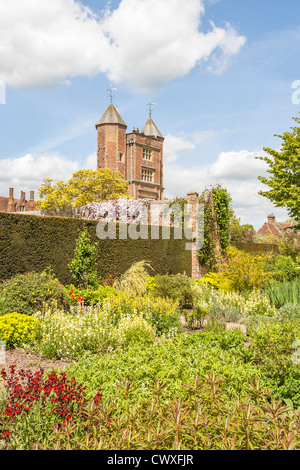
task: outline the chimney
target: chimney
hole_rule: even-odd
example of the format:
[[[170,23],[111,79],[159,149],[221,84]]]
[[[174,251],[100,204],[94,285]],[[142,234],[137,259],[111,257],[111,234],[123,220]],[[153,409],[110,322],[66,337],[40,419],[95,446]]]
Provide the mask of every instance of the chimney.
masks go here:
[[[34,191],[30,191],[30,202],[34,202]]]
[[[270,214],[272,215],[268,215],[268,223],[273,224],[275,223],[276,219],[276,218],[274,214]]]
[[[14,188],[9,188],[9,198],[12,199],[14,198]]]

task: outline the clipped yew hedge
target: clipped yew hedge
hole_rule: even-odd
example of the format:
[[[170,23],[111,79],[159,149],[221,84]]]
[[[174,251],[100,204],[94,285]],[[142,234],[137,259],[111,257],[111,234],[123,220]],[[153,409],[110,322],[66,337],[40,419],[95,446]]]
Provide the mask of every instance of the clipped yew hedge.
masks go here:
[[[279,250],[277,246],[272,244],[263,243],[247,242],[231,242],[230,244],[236,248],[240,250],[247,251],[245,252],[256,254],[262,254],[279,253]]]
[[[32,215],[0,213],[0,280],[6,280],[17,274],[34,271],[40,272],[47,268],[51,267],[54,274],[65,285],[74,281],[69,273],[68,264],[74,256],[75,242],[80,232],[84,227],[88,229],[92,242],[98,242],[99,246],[98,255],[98,272],[100,278],[106,278],[110,273],[114,278],[124,273],[135,261],[145,260],[149,261],[154,269],[153,274],[170,274],[185,273],[191,276],[191,252],[185,249],[186,239],[174,239],[174,233],[171,227],[171,239],[162,239],[160,231],[159,239],[151,240],[151,228],[150,226],[148,239],[141,239],[133,240],[129,238],[125,240],[115,239],[100,240],[96,233],[97,221],[56,217],[45,217]]]

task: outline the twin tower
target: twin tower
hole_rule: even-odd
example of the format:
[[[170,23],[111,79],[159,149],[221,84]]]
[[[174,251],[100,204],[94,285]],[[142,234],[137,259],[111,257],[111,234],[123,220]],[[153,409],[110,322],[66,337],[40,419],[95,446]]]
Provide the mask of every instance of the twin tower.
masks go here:
[[[131,196],[136,199],[145,198],[157,200],[163,200],[163,148],[164,138],[150,116],[144,127],[140,131],[135,129],[131,133],[127,133],[127,126],[115,107],[112,102],[96,125],[97,133],[97,168],[108,168],[114,171],[120,172],[129,183],[129,191]]]

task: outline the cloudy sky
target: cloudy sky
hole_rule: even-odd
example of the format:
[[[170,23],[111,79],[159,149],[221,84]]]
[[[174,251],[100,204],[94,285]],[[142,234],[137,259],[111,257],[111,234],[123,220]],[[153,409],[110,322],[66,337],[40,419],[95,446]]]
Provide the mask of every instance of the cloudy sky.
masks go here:
[[[109,104],[108,88],[118,88],[113,100],[130,131],[134,127],[142,128],[148,117],[147,103],[154,102],[153,119],[165,137],[165,197],[183,196],[190,190],[201,192],[207,187],[218,183],[228,189],[236,215],[245,223],[252,223],[257,230],[263,223],[268,213],[273,212],[280,221],[287,218],[286,211],[275,207],[257,193],[262,187],[256,176],[266,174],[266,165],[255,157],[263,154],[263,147],[280,148],[281,140],[274,134],[281,134],[295,124],[292,118],[300,113],[300,0],[112,0],[108,2],[103,0],[0,0],[0,196],[8,196],[8,187],[14,187],[16,196],[22,191],[38,190],[44,177],[65,180],[80,168],[96,168],[96,134],[95,125]]]

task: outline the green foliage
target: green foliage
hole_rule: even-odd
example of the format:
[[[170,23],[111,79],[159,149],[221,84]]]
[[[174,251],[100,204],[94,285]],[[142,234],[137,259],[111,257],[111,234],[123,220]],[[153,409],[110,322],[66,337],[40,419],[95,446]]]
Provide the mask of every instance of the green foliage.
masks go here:
[[[193,329],[202,328],[203,328],[204,324],[204,320],[207,315],[208,315],[209,311],[207,304],[203,303],[198,303],[190,310],[184,310],[184,315],[185,321],[189,328]]]
[[[78,305],[78,298],[83,298],[83,302],[85,306],[95,306],[102,303],[102,302],[109,294],[118,293],[118,291],[113,287],[105,285],[99,285],[94,287],[90,286],[86,289],[79,288],[73,285],[64,286],[67,293],[73,305]]]
[[[229,230],[230,228],[230,203],[231,199],[228,193],[218,185],[205,192],[200,196],[200,203],[204,203],[204,239],[202,248],[198,251],[198,256],[200,264],[208,268],[212,271],[216,270],[218,256],[216,252],[216,239],[219,238],[221,251],[226,251],[229,244],[230,238]]]
[[[215,224],[216,222],[213,216],[212,202],[210,198],[207,201],[205,198],[205,194],[204,192],[200,198],[200,203],[204,204],[204,219],[203,223],[204,237],[203,244],[202,248],[198,252],[198,256],[200,264],[212,270],[216,269],[216,262],[217,264],[215,249],[216,251],[216,242],[214,236]]]
[[[265,286],[264,291],[270,300],[272,304],[275,308],[280,308],[286,304],[300,304],[300,278],[299,276],[289,281],[285,280],[281,282],[279,281],[273,282]]]
[[[32,342],[33,338],[33,330],[36,320],[31,316],[26,315],[13,312],[0,317],[0,340],[5,343],[6,348],[19,347],[24,344],[28,344]]]
[[[110,396],[115,395],[115,385],[122,385],[123,379],[134,380],[137,390],[132,399],[135,404],[139,402],[144,405],[151,393],[149,386],[154,380],[167,384],[161,394],[161,401],[169,402],[175,395],[179,398],[184,395],[183,384],[192,384],[196,373],[201,381],[208,374],[213,371],[224,380],[226,380],[228,397],[235,397],[249,390],[248,378],[253,380],[260,374],[259,368],[250,364],[244,364],[234,353],[234,348],[238,345],[242,344],[245,339],[238,331],[219,334],[206,333],[194,334],[183,334],[148,345],[137,344],[122,351],[101,357],[97,356],[90,356],[71,365],[67,374],[86,384],[88,397],[92,397],[96,389],[100,386],[106,390],[104,400],[108,400]],[[116,409],[124,408],[124,400],[114,398]]]
[[[259,177],[259,180],[271,189],[267,191],[260,191],[259,194],[266,197],[278,207],[286,207],[291,218],[294,218],[297,224],[300,225],[300,200],[299,196],[300,176],[300,127],[291,127],[291,132],[286,132],[281,135],[275,135],[282,139],[281,148],[279,152],[268,148],[263,149],[269,155],[257,158],[266,162],[269,167],[267,171],[271,177]],[[296,117],[292,119],[300,124],[300,118]]]
[[[300,304],[286,304],[280,308],[277,314],[277,319],[280,319],[281,321],[285,321],[286,319],[293,320],[291,319],[300,320]]]
[[[155,276],[155,285],[151,291],[151,294],[155,297],[162,297],[171,299],[175,301],[178,300],[179,304],[182,309],[192,308],[194,304],[194,296],[192,288],[192,280],[187,275],[181,274],[167,276],[169,275],[159,275]]]
[[[97,255],[97,245],[91,243],[90,237],[88,232],[86,228],[80,232],[78,239],[76,241],[76,245],[74,254],[75,256],[72,260],[69,266],[70,271],[73,277],[79,284],[79,286],[83,287],[87,289],[89,285],[95,285],[97,281],[96,269],[95,266]]]
[[[63,358],[72,359],[84,356],[91,353],[102,354],[113,350],[118,347],[119,343],[118,332],[107,312],[94,309],[90,309],[79,315],[71,315],[61,310],[51,308],[47,310],[42,314],[36,314],[38,321],[34,330],[35,340],[35,348],[45,357],[49,359],[61,359]]]
[[[296,277],[300,272],[300,265],[294,260],[292,256],[278,255],[274,259],[271,263],[269,269],[274,271],[275,275],[274,278],[278,280],[285,280],[289,281]]]
[[[271,317],[276,315],[276,310],[272,305],[269,299],[263,292],[259,291],[253,290],[250,294],[245,302],[244,309],[244,314],[247,316],[257,316],[255,315],[264,316],[269,316]]]
[[[231,199],[228,193],[219,186],[216,186],[213,191],[213,196],[214,206],[217,217],[217,225],[220,239],[220,243],[222,251],[226,251],[226,250],[229,245],[230,237],[229,233],[230,221],[229,210]]]
[[[298,265],[299,267],[300,263],[300,237],[295,236],[295,232],[286,232],[283,236],[279,237],[276,241],[279,251],[281,255],[286,256],[292,257],[292,258]]]
[[[118,333],[121,338],[121,342],[123,346],[127,347],[137,343],[141,344],[150,344],[154,342],[156,337],[156,331],[154,327],[144,318],[140,316],[133,317],[129,315],[122,318],[121,319],[118,326]]]
[[[17,274],[32,271],[41,272],[50,265],[58,280],[64,285],[73,284],[74,280],[68,268],[69,264],[74,257],[75,241],[78,237],[78,233],[87,228],[92,244],[98,243],[96,266],[97,278],[101,280],[111,275],[113,279],[121,276],[135,261],[147,259],[156,273],[163,274],[175,274],[179,272],[186,272],[189,276],[191,272],[191,252],[185,249],[186,239],[174,239],[174,229],[170,228],[170,240],[163,239],[161,229],[159,239],[151,240],[151,226],[149,226],[148,239],[119,239],[119,227],[117,223],[117,239],[110,239],[100,240],[96,234],[97,221],[90,221],[71,218],[51,217],[43,217],[28,215],[0,213],[0,279],[8,279]]]
[[[180,313],[179,304],[177,299],[173,300],[167,298],[155,297],[151,294],[139,296],[126,292],[120,292],[116,295],[112,294],[108,294],[102,305],[102,309],[109,313],[108,314],[114,325],[117,325],[122,317],[135,316],[140,316],[144,318],[155,328],[157,336],[167,335],[169,334],[176,333],[180,326]]]
[[[200,378],[197,373],[188,384],[182,386],[180,396],[174,395],[169,401],[161,400],[168,384],[154,379],[148,383],[149,399],[147,403],[136,403],[136,397],[142,392],[136,381],[125,379],[113,389],[114,400],[107,402],[105,383],[102,391],[98,390],[93,398],[88,401],[83,400],[85,388],[73,379],[69,380],[62,375],[55,377],[55,384],[59,381],[63,385],[64,394],[58,397],[54,386],[54,399],[61,405],[56,411],[51,400],[52,395],[46,396],[50,386],[39,387],[44,391],[42,407],[38,401],[28,412],[17,415],[14,425],[10,427],[12,434],[3,445],[3,449],[30,450],[107,450],[124,451],[159,450],[180,452],[181,462],[184,466],[182,452],[204,450],[299,450],[300,446],[299,414],[283,403],[274,399],[258,377],[248,382],[248,392],[238,399],[232,401],[228,397],[228,380],[220,377],[213,371]],[[65,410],[69,419],[73,407],[73,417],[62,424],[63,417],[59,415],[61,409]],[[171,463],[175,452],[170,455],[160,455],[165,461]],[[60,423],[54,428],[48,425],[54,418]],[[153,458],[158,464],[160,456],[156,454]],[[109,465],[114,459],[108,456],[106,460]],[[41,429],[40,423],[45,421],[47,425]],[[123,407],[117,407],[116,403],[123,402]]]
[[[230,242],[233,243],[235,242],[244,243],[251,241],[255,232],[254,228],[252,225],[248,224],[241,225],[240,218],[239,218],[233,213],[233,209],[229,211],[230,217],[229,232]]]
[[[272,324],[260,328],[251,332],[251,344],[250,348],[254,355],[256,364],[259,364],[262,369],[264,376],[270,383],[274,396],[278,398],[283,398],[291,400],[295,408],[300,408],[300,374],[299,365],[293,361],[293,356],[295,352],[294,343],[300,339],[300,321],[286,320],[285,322]]]
[[[176,335],[179,330],[180,313],[177,302],[146,296],[138,296],[126,293],[121,293],[111,289],[96,307],[79,307],[79,312],[74,309],[74,315],[55,308],[49,308],[42,313],[36,315],[38,322],[35,329],[35,339],[36,347],[46,358],[75,358],[94,353],[101,354],[125,347],[135,342],[144,343],[153,342],[156,337]]]
[[[13,312],[18,312],[27,315],[32,315],[36,312],[45,308],[45,305],[55,303],[58,307],[66,310],[70,310],[70,301],[60,282],[51,275],[44,272],[40,273],[29,272],[25,274],[21,274],[13,277],[9,280],[5,281],[0,284],[0,316]]]

